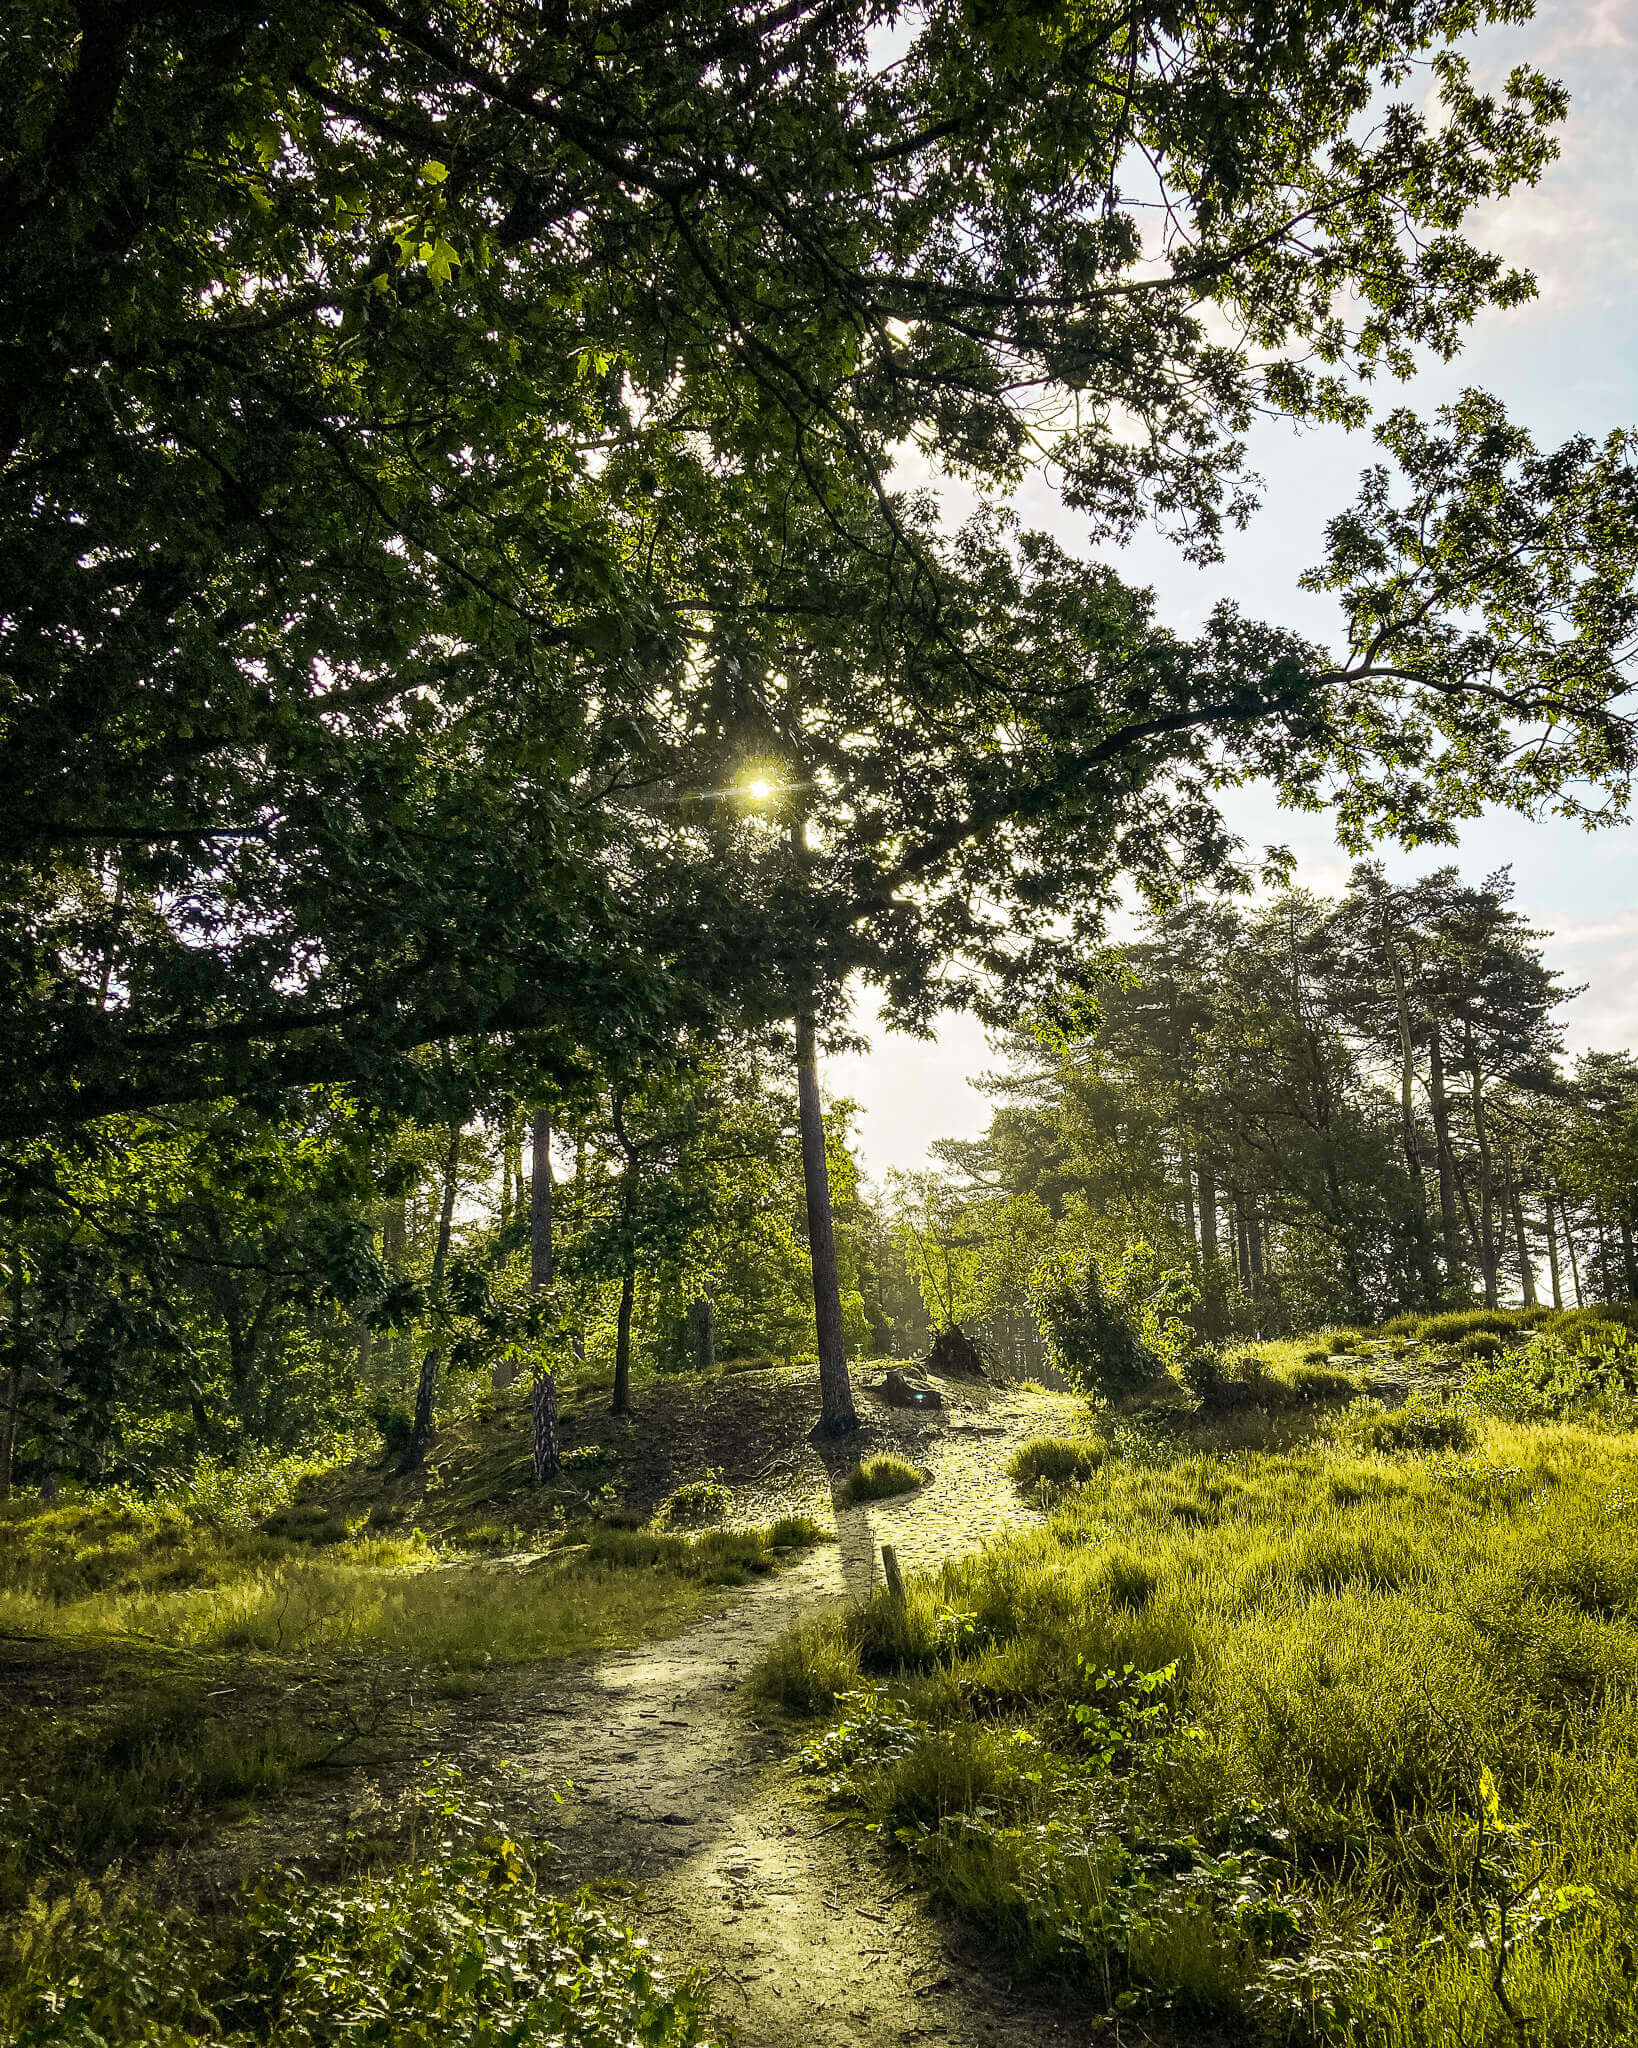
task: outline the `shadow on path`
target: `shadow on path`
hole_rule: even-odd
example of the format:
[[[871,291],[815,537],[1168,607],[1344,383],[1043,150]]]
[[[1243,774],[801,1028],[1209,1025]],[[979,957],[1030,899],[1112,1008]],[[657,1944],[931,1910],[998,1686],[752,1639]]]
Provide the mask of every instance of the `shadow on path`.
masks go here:
[[[602,1878],[631,1878],[644,1888],[638,1917],[660,1954],[675,1967],[699,1965],[718,1982],[716,2005],[745,2048],[867,2048],[928,2038],[959,2044],[1068,2042],[1078,2031],[1060,2012],[1018,1997],[976,1965],[903,1887],[900,1876],[858,1830],[828,1822],[782,1768],[787,1742],[759,1726],[737,1696],[746,1672],[783,1631],[831,1602],[866,1598],[879,1572],[879,1545],[893,1542],[906,1570],[931,1568],[1035,1517],[1005,1477],[1006,1457],[1021,1438],[1061,1423],[1073,1405],[1061,1396],[984,1391],[982,1403],[954,1403],[921,1452],[933,1476],[916,1494],[839,1510],[837,1538],[675,1639],[607,1656],[576,1674],[543,1671],[538,1702],[521,1698],[474,1734],[475,1765],[507,1758],[574,1790],[540,1813],[540,1831],[558,1841],[563,1888]]]

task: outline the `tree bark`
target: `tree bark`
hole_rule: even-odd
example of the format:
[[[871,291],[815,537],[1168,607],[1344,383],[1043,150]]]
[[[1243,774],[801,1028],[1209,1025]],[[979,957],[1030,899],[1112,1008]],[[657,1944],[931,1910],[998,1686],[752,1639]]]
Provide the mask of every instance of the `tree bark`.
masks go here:
[[[1638,1253],[1635,1249],[1633,1228],[1629,1220],[1623,1216],[1618,1223],[1622,1250],[1623,1270],[1628,1300],[1638,1299]]]
[[[1400,1068],[1401,1144],[1413,1195],[1416,1269],[1425,1305],[1432,1306],[1436,1291],[1424,1181],[1415,1125],[1414,1100],[1415,1078],[1415,1045],[1413,1023],[1403,966],[1384,919],[1381,938],[1393,981],[1401,1053]]]
[[[1453,1170],[1453,1151],[1450,1138],[1448,1101],[1445,1090],[1442,1045],[1438,1027],[1435,1022],[1429,1037],[1429,1095],[1437,1143],[1441,1227],[1446,1265],[1447,1285],[1453,1285],[1461,1270],[1460,1229]]]
[[[433,1429],[436,1392],[442,1346],[435,1342],[429,1345],[424,1355],[418,1381],[416,1403],[410,1440],[399,1469],[406,1474],[422,1464]],[[463,1126],[451,1124],[438,1229],[431,1278],[431,1291],[436,1309],[450,1242],[459,1163],[459,1146]]]
[[[12,1488],[12,1475],[18,1413],[21,1395],[22,1375],[20,1365],[14,1360],[0,1383],[0,1432],[0,1503],[9,1500]]]
[[[1544,1200],[1544,1213],[1553,1309],[1558,1310],[1562,1308],[1561,1272],[1558,1249],[1558,1239],[1555,1218],[1555,1198],[1550,1188]]]
[[[1509,1190],[1513,1223],[1521,1273],[1521,1283],[1524,1307],[1538,1306],[1532,1254],[1529,1243],[1521,1192],[1516,1179],[1510,1175]]]
[[[1486,1308],[1493,1309],[1498,1306],[1498,1273],[1500,1245],[1495,1216],[1495,1174],[1484,1105],[1483,1083],[1477,1059],[1470,1041],[1466,1066],[1478,1153],[1480,1209],[1477,1249],[1481,1267]]]
[[[549,1111],[541,1107],[534,1114],[531,1129],[530,1227],[530,1293],[536,1295],[550,1286],[553,1278],[553,1186],[550,1151],[551,1127]],[[555,1376],[550,1369],[537,1372],[531,1395],[533,1478],[538,1485],[557,1473],[561,1456]]]
[[[1579,1275],[1579,1267],[1575,1244],[1573,1226],[1566,1200],[1560,1197],[1560,1209],[1563,1220],[1566,1246],[1570,1261],[1576,1308],[1580,1309],[1585,1303]]]
[[[629,1414],[630,1333],[634,1298],[635,1264],[629,1258],[622,1280],[622,1288],[617,1319],[615,1365],[612,1412],[618,1415]]]
[[[821,1409],[819,1428],[824,1435],[841,1435],[857,1428],[858,1422],[846,1361],[824,1133],[817,1069],[816,1024],[811,1014],[797,1018],[796,1033],[799,1114],[819,1366]]]
[[[549,1110],[539,1109],[534,1114],[531,1131],[530,1224],[530,1292],[537,1293],[550,1286],[553,1275],[553,1185],[550,1152],[551,1127]]]
[[[1199,1204],[1201,1249],[1204,1260],[1215,1264],[1219,1256],[1216,1184],[1211,1169],[1202,1164],[1199,1168]]]

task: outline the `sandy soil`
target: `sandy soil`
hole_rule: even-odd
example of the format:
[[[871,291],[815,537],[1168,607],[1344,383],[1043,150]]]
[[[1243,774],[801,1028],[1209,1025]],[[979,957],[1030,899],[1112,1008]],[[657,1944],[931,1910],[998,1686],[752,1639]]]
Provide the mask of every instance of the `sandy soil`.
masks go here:
[[[893,1543],[905,1569],[928,1568],[1034,1518],[1003,1471],[1016,1441],[1065,1424],[1075,1405],[1064,1397],[948,1382],[942,1415],[907,1417],[871,1404],[865,1435],[912,1449],[933,1476],[916,1495],[838,1511],[837,1539],[678,1638],[609,1656],[577,1672],[541,1672],[538,1699],[517,1698],[473,1729],[472,1767],[511,1759],[551,1782],[573,1781],[562,1806],[543,1802],[539,1830],[558,1841],[563,1886],[614,1876],[638,1883],[633,1916],[673,1967],[700,1965],[717,1983],[716,2007],[746,2048],[859,2048],[925,2039],[961,2044],[1070,2042],[1086,2032],[1058,2009],[1015,1994],[908,1897],[896,1866],[859,1832],[824,1812],[791,1768],[786,1740],[760,1727],[739,1696],[744,1674],[781,1631],[829,1601],[865,1598],[880,1573],[880,1544]],[[747,1507],[828,1504],[831,1473],[858,1456],[856,1444],[842,1454],[805,1446]]]

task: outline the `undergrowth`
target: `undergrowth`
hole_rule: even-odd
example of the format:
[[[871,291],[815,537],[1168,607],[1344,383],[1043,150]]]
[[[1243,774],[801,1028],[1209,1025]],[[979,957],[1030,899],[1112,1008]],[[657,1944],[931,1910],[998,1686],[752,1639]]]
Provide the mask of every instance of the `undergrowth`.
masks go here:
[[[641,1940],[594,1905],[548,1897],[549,1847],[515,1839],[448,1766],[426,1786],[407,1856],[386,1872],[355,1867],[338,1885],[314,1886],[301,1872],[264,1876],[222,1912],[206,1917],[183,1913],[116,1877],[55,1895],[41,1889],[7,1932],[0,1961],[0,2036],[22,2048],[107,2048],[274,2048],[343,2048],[343,2044],[390,2041],[400,2048],[615,2048],[694,2048],[705,2041],[703,2003],[695,1980],[667,1986]]]

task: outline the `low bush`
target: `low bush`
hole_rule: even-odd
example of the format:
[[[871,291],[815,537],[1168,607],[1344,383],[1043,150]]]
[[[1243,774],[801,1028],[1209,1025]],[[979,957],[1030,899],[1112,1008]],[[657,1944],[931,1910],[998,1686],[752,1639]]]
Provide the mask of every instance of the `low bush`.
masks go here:
[[[894,1453],[879,1453],[864,1460],[843,1478],[837,1490],[838,1503],[846,1505],[858,1504],[886,1498],[912,1491],[924,1483],[927,1475],[920,1469]]]
[[[1470,1373],[1464,1387],[1469,1398],[1489,1412],[1519,1421],[1580,1414],[1630,1426],[1638,1416],[1638,1346],[1621,1325],[1605,1322],[1583,1322],[1572,1344],[1557,1327],[1541,1331],[1492,1365]]]
[[[657,1528],[694,1526],[721,1519],[732,1505],[732,1490],[722,1481],[719,1469],[712,1468],[706,1475],[678,1486],[661,1504],[653,1517]]]
[[[1495,1332],[1482,1330],[1473,1330],[1460,1338],[1453,1347],[1454,1355],[1459,1362],[1492,1360],[1501,1356],[1505,1346],[1503,1337]]]
[[[1382,1334],[1389,1336],[1410,1336],[1428,1344],[1450,1345],[1473,1333],[1508,1336],[1534,1327],[1550,1319],[1555,1312],[1540,1306],[1515,1309],[1471,1309],[1428,1313],[1416,1312],[1396,1316],[1381,1326]]]
[[[1008,1475],[1023,1488],[1033,1490],[1043,1482],[1055,1487],[1067,1487],[1082,1484],[1096,1473],[1108,1455],[1106,1445],[1093,1438],[1040,1436],[1027,1440],[1016,1449],[1008,1463]]]
[[[0,2033],[18,2048],[117,2042],[138,2048],[342,2048],[355,2042],[390,2039],[399,2048],[486,2048],[501,2041],[544,2048],[607,2048],[614,2043],[641,2043],[643,2048],[694,2048],[705,2041],[703,2002],[695,1979],[668,1986],[641,1941],[595,1906],[551,1898],[542,1887],[549,1864],[538,1846],[514,1839],[444,1771],[425,1804],[432,1834],[401,1867],[320,1887],[300,1873],[262,1878],[226,1912],[206,1920],[163,1911],[138,1889],[80,1886],[66,1896],[38,1895],[13,1928],[0,1980]]]
[[[1341,1369],[1320,1364],[1302,1363],[1280,1376],[1270,1376],[1272,1385],[1283,1387],[1291,1402],[1298,1404],[1348,1400],[1358,1395],[1361,1387],[1357,1378]]]
[[[1354,1431],[1362,1446],[1380,1452],[1430,1452],[1466,1450],[1472,1445],[1474,1434],[1472,1422],[1463,1414],[1431,1402],[1423,1394],[1414,1394],[1400,1407],[1391,1411],[1365,1410],[1355,1420]]]

